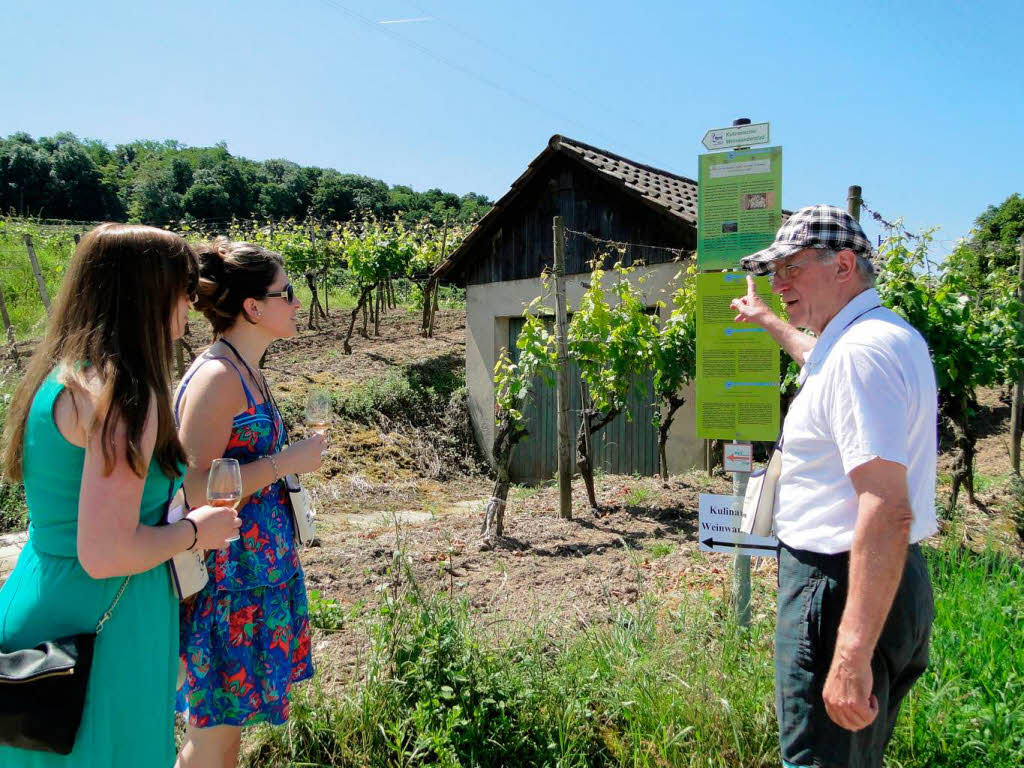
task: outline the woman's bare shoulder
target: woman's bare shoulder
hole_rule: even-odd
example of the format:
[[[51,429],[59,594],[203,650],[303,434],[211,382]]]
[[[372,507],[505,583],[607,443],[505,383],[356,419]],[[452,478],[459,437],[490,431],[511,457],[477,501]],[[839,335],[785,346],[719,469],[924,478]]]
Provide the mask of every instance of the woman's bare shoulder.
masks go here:
[[[213,357],[205,360],[194,370],[181,397],[181,408],[187,407],[186,403],[203,403],[204,409],[208,408],[216,412],[222,409],[231,409],[245,403],[245,398],[238,372],[232,364],[226,360]],[[236,412],[231,410],[230,416]]]

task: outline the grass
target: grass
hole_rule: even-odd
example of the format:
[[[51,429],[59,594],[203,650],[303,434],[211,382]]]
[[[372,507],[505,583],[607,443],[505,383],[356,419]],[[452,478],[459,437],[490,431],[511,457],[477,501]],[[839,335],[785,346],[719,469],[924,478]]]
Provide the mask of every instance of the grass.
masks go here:
[[[26,233],[32,235],[34,249],[51,303],[56,299],[65,268],[74,250],[73,230],[42,228],[7,218],[0,218],[0,285],[17,339],[23,339],[41,335],[46,316],[23,237]],[[0,343],[6,343],[5,336]]]
[[[628,491],[624,497],[625,504],[632,507],[637,507],[646,505],[653,498],[654,494],[649,488],[641,485],[633,488]]]
[[[659,541],[648,545],[645,548],[649,554],[651,559],[656,559],[670,555],[675,551],[675,547],[671,542]]]
[[[947,543],[940,549],[927,552],[936,596],[936,619],[933,631],[931,666],[907,698],[890,753],[896,765],[971,768],[1024,765],[1024,645],[1019,641],[1024,635],[1024,565],[991,550],[979,554]]]
[[[394,559],[376,611],[365,619],[370,646],[363,677],[330,692],[317,684],[298,690],[287,728],[259,728],[247,737],[247,763],[254,766],[317,765],[354,766],[598,766],[742,768],[778,765],[773,699],[772,641],[773,619],[763,591],[751,628],[740,630],[732,623],[726,601],[693,591],[676,598],[647,599],[632,607],[611,605],[608,621],[566,633],[551,627],[522,627],[498,637],[474,622],[466,603],[443,593],[428,595],[411,581],[400,552]],[[927,552],[937,597],[932,665],[907,700],[886,763],[891,768],[953,767],[1011,768],[1024,762],[1024,649],[1018,641],[1024,628],[1024,585],[1020,565],[992,552],[976,554],[949,545]]]

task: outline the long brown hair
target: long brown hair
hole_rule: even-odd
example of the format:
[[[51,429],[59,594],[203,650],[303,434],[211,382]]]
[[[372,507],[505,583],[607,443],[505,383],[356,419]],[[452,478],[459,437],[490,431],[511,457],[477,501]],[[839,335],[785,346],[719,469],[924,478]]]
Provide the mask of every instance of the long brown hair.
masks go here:
[[[152,396],[156,398],[158,428],[153,457],[167,476],[175,476],[187,457],[176,434],[170,403],[172,339],[169,319],[176,302],[194,287],[198,274],[196,258],[188,244],[178,235],[149,226],[105,223],[83,236],[67,269],[43,339],[34,354],[13,398],[4,431],[3,468],[9,478],[22,481],[25,428],[31,405],[40,386],[56,366],[62,383],[85,386],[86,371],[96,374],[101,386],[92,424],[85,426],[89,433],[100,427],[106,474],[112,472],[115,463],[114,436],[120,422],[127,432],[126,458],[135,473],[143,478],[147,471],[141,451],[141,439]]]

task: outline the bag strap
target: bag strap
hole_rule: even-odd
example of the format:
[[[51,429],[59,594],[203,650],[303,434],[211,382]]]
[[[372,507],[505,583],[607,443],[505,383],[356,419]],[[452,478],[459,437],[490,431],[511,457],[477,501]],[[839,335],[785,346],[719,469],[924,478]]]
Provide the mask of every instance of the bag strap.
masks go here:
[[[125,577],[117,593],[109,607],[100,619],[96,627],[95,632],[97,635],[101,632],[104,625],[110,618],[114,609],[122,596],[131,577],[130,575]]]
[[[123,580],[117,593],[109,606],[99,620],[95,630],[95,634],[99,634],[106,623],[111,617],[112,613],[122,596],[130,580],[131,575],[127,575]],[[169,490],[168,497],[164,512],[164,519],[166,519],[168,509],[173,499],[174,493],[174,477],[169,482]]]

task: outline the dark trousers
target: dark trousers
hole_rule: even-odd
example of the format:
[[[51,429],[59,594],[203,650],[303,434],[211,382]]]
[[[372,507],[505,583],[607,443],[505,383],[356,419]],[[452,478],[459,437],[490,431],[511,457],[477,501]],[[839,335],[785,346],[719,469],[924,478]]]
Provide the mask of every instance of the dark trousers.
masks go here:
[[[879,712],[871,726],[853,733],[832,722],[824,708],[822,693],[833,655],[838,629],[847,597],[849,554],[827,555],[792,549],[784,545],[780,547],[778,609],[775,655],[776,704],[783,764],[789,768],[881,768],[884,749],[891,737],[902,699],[927,666],[930,633],[934,614],[933,596],[927,567],[918,545],[909,547],[904,573],[872,659],[873,691],[879,702]]]

